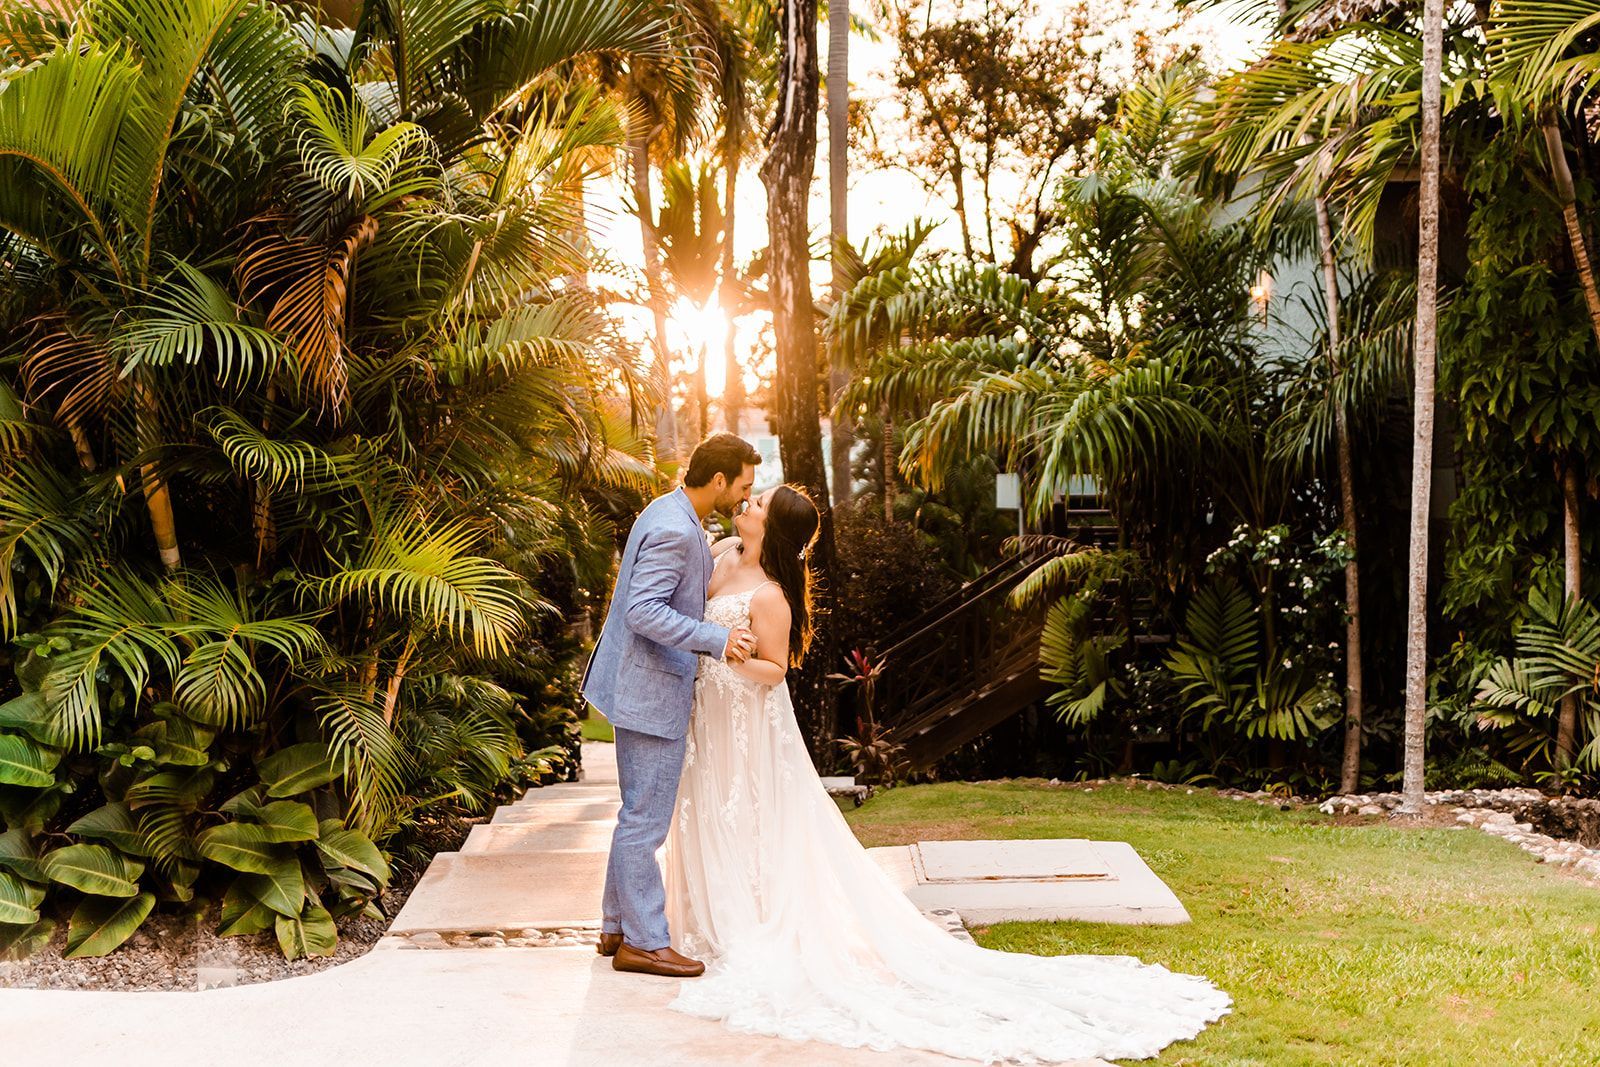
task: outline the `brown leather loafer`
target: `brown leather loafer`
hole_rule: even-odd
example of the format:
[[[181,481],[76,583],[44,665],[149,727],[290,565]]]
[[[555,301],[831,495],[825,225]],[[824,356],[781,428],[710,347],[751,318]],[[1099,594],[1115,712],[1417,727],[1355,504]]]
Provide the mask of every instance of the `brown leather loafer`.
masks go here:
[[[597,943],[597,953],[605,957],[612,957],[616,955],[623,942],[623,937],[621,933],[602,932]]]
[[[613,970],[682,978],[696,977],[704,973],[705,967],[703,962],[685,957],[669,947],[651,951],[645,951],[624,943],[618,949],[613,959]]]

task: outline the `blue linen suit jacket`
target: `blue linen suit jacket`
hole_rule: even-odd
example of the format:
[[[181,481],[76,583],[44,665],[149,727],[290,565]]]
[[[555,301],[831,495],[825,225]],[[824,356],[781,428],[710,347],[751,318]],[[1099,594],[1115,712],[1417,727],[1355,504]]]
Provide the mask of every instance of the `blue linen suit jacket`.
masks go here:
[[[703,621],[707,591],[713,563],[700,520],[686,494],[680,489],[657,498],[642,511],[627,540],[604,626],[585,672],[582,695],[617,727],[673,740],[685,737],[689,726],[698,653],[721,656],[730,632],[724,627]]]

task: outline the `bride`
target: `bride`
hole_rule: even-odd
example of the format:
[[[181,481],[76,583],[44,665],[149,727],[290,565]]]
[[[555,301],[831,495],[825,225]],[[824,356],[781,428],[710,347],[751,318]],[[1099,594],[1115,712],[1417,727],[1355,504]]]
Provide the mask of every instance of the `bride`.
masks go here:
[[[693,715],[665,862],[669,923],[682,952],[708,960],[707,975],[685,986],[671,1007],[746,1032],[880,1049],[915,1048],[986,1062],[1150,1057],[1172,1041],[1191,1037],[1229,1011],[1230,998],[1206,980],[1123,956],[1040,957],[986,950],[955,939],[924,917],[860,846],[815,772],[797,727],[784,675],[805,654],[811,630],[809,576],[804,557],[818,530],[818,511],[803,491],[784,485],[760,495],[734,520],[738,537],[720,541],[706,609],[707,621],[750,628],[758,639],[757,653],[741,665],[700,657]]]

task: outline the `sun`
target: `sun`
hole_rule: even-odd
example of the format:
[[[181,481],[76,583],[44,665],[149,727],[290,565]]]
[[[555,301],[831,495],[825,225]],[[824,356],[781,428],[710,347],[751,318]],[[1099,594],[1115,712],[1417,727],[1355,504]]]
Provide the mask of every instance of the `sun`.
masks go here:
[[[713,397],[720,397],[725,387],[725,368],[722,353],[729,326],[729,320],[714,297],[702,307],[682,297],[670,310],[668,318],[668,345],[680,354],[691,371],[702,358],[705,362],[707,393]]]

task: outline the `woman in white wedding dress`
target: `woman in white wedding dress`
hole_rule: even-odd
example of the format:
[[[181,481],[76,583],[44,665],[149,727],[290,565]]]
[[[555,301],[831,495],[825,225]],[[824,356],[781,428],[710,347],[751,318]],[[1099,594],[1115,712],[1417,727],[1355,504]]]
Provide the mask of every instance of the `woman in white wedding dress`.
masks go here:
[[[881,1049],[916,1048],[984,1062],[1150,1057],[1172,1041],[1189,1038],[1229,1011],[1230,997],[1206,980],[1121,956],[1040,957],[986,950],[955,939],[922,915],[860,846],[816,773],[800,735],[783,675],[804,653],[810,632],[806,552],[817,531],[818,513],[804,493],[784,485],[762,495],[734,520],[739,537],[720,544],[705,617],[726,626],[748,626],[758,638],[757,654],[739,666],[702,656],[676,811],[665,854],[668,918],[677,949],[708,961],[706,976],[685,983],[672,1008],[719,1021],[738,1031]]]

